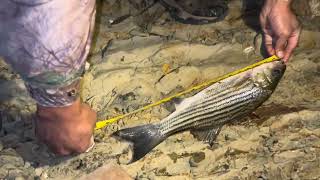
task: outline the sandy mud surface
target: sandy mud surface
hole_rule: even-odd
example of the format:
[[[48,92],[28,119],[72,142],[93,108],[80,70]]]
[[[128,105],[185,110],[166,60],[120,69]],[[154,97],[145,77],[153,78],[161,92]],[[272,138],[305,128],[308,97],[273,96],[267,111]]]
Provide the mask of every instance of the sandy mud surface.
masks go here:
[[[127,143],[118,141],[108,135],[118,129],[158,121],[174,110],[172,104],[168,103],[123,119],[107,127],[95,132],[96,146],[90,152],[70,157],[55,157],[44,146],[37,142],[32,129],[32,122],[35,105],[26,91],[22,81],[4,62],[0,60],[0,113],[2,124],[0,135],[0,179],[73,179],[83,176],[108,163],[118,164],[134,179],[173,179],[177,180],[200,179],[320,179],[320,22],[320,0],[295,1],[294,8],[303,24],[303,29],[300,43],[288,65],[285,75],[271,98],[256,110],[256,114],[236,123],[224,126],[213,147],[195,139],[188,131],[172,136],[155,148],[147,156],[135,163],[127,165],[131,154]],[[83,81],[81,95],[83,100],[97,111],[99,120],[110,118],[133,110],[193,86],[263,59],[264,51],[261,45],[262,37],[259,31],[257,17],[260,1],[242,1],[230,0],[229,5],[229,14],[224,21],[213,24],[199,26],[180,24],[171,19],[167,11],[158,3],[143,11],[153,1],[138,1],[134,2],[125,1],[105,0],[98,3],[98,14],[94,44],[88,59],[88,69]]]

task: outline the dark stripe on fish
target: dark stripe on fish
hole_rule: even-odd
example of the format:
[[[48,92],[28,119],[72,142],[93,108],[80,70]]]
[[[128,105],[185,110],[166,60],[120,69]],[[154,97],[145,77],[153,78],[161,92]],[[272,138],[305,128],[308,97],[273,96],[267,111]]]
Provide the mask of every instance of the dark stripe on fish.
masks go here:
[[[208,101],[203,101],[199,103],[192,106],[192,108],[186,109],[189,111],[183,111],[175,116],[170,118],[172,118],[171,122],[172,121],[176,121],[178,118],[182,118],[188,116],[193,114],[191,113],[195,113],[195,112],[191,110],[198,109],[198,111],[202,111],[204,107],[210,106],[219,102],[225,102],[226,99],[229,99],[233,97],[238,96],[247,91],[248,91],[249,88],[248,86],[248,89],[240,89],[237,91],[232,91],[233,93],[228,92],[227,96],[222,97],[215,99],[212,102],[212,97],[211,99],[210,97],[211,101],[207,100]],[[253,88],[252,86],[251,89]]]
[[[198,114],[192,113],[195,115],[191,116],[186,117],[188,118],[176,119],[176,121],[174,122],[170,122],[172,123],[171,125],[166,127],[162,126],[161,127],[162,133],[167,133],[171,134],[170,130],[174,129],[178,129],[173,132],[178,132],[185,129],[186,128],[190,128],[190,126],[195,126],[191,123],[198,121],[197,126],[203,124],[202,120],[206,118],[214,118],[209,122],[211,122],[211,126],[214,125],[222,123],[218,121],[215,120],[218,120],[222,118],[229,117],[231,112],[239,108],[244,107],[250,103],[251,102],[252,94],[258,92],[255,92],[260,90],[256,88],[251,91],[247,93],[245,93],[241,94],[246,96],[241,96],[237,98],[238,100],[231,99],[227,99],[225,100],[233,102],[231,103],[226,103],[223,105],[218,106],[214,105],[214,106],[203,110],[197,113]],[[165,121],[164,124],[168,124]]]

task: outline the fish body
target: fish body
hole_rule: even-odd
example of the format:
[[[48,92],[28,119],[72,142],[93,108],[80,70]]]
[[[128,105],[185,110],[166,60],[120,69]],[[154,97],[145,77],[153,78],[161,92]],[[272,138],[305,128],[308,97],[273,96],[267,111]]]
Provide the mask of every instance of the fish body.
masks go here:
[[[133,156],[131,162],[138,160],[144,156],[156,146],[170,136],[177,133],[189,130],[199,139],[212,144],[219,133],[222,126],[225,124],[236,121],[250,114],[270,97],[284,73],[286,68],[285,64],[281,61],[273,61],[259,66],[241,73],[218,82],[210,86],[193,96],[185,99],[176,105],[176,110],[164,119],[157,123],[133,127],[120,130],[114,133],[113,136],[131,142],[133,146]]]

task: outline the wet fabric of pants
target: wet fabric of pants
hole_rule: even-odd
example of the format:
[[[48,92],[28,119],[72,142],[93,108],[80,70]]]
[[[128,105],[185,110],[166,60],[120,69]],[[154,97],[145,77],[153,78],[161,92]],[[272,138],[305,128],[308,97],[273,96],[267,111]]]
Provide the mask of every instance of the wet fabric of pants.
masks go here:
[[[25,83],[32,97],[36,100],[39,105],[49,107],[59,107],[71,105],[77,99],[78,95],[80,77],[84,71],[84,63],[89,51],[95,18],[95,0],[0,0],[0,56],[18,72]]]

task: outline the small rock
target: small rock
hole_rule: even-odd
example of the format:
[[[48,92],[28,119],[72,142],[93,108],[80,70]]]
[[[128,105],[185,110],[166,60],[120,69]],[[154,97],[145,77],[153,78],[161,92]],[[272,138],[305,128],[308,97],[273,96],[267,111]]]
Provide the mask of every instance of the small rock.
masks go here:
[[[21,176],[23,173],[23,171],[19,169],[12,169],[14,170],[9,170],[8,175],[8,179],[15,179],[15,177],[21,177]]]
[[[222,131],[217,138],[218,143],[219,142],[224,141],[231,141],[229,142],[236,140],[240,137],[239,132],[235,131],[237,130],[229,126],[226,127],[224,127],[225,131]]]
[[[231,145],[229,146],[233,151],[238,152],[235,154],[242,153],[247,153],[251,151],[255,146],[256,148],[256,143],[244,140],[242,141],[235,141],[229,144]]]
[[[150,36],[148,35],[150,34],[146,33],[133,29],[134,30],[130,31],[130,35],[135,36],[145,37]]]
[[[29,168],[31,166],[30,162],[25,162],[25,163],[24,167],[27,168]]]
[[[255,49],[253,46],[248,46],[250,47],[246,47],[243,51],[243,54],[244,52],[247,56],[251,54],[252,53],[254,53]]]
[[[107,165],[101,167],[97,169],[93,172],[80,178],[80,180],[89,180],[93,179],[98,180],[132,180],[132,178],[120,167],[116,165],[111,164],[107,164]]]
[[[226,20],[230,22],[237,20],[242,17],[241,9],[242,5],[241,3],[243,2],[239,1],[230,1],[230,3],[228,5],[229,9],[230,7],[229,11],[228,16],[227,14]]]
[[[25,178],[21,176],[17,176],[19,177],[15,177],[15,180],[25,180]]]
[[[90,63],[86,62],[85,65],[85,70],[87,71],[90,67],[91,66]]]
[[[40,179],[48,179],[48,174],[45,172],[43,172],[40,177]]]
[[[157,168],[155,172],[156,175],[159,176],[165,176],[169,174],[166,172],[166,167],[162,168]]]
[[[120,164],[128,164],[130,161],[132,156],[132,152],[130,150],[128,153],[124,152],[124,154],[121,154],[118,160]]]
[[[169,165],[166,169],[168,174],[173,176],[183,174],[189,174],[190,172],[190,166],[188,160],[185,158],[180,158],[182,159],[178,159],[176,163]]]
[[[194,152],[190,158],[189,163],[191,167],[197,167],[199,163],[205,159],[205,153],[203,152],[196,152],[195,154]]]
[[[5,165],[10,165],[16,167],[22,167],[24,164],[24,162],[22,158],[18,156],[6,155],[1,155],[0,158],[1,165],[3,163]]]
[[[151,27],[150,32],[151,33],[159,35],[168,37],[171,36],[172,36],[173,32],[169,31],[168,29],[161,26],[157,26],[155,25]]]
[[[290,161],[294,161],[301,158],[304,158],[305,154],[306,153],[299,151],[301,150],[287,150],[289,151],[285,151],[281,153],[277,154],[274,155],[274,162],[277,163],[282,163],[292,160]]]
[[[0,178],[6,177],[8,173],[7,169],[3,168],[0,168]]]
[[[43,171],[44,170],[40,167],[38,168],[36,168],[35,171],[35,175],[37,176],[41,176],[41,175]]]
[[[271,129],[274,130],[281,130],[288,127],[289,126],[295,122],[297,122],[300,118],[298,113],[289,113],[291,114],[287,114],[283,116],[278,120],[272,123],[274,124],[271,125]]]

